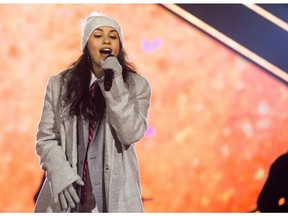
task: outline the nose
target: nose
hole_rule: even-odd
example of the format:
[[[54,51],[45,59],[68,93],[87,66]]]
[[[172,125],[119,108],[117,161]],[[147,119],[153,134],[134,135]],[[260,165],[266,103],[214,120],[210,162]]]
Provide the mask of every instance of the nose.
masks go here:
[[[106,44],[104,45],[110,44],[110,40],[108,36],[104,37],[103,38],[102,44]]]

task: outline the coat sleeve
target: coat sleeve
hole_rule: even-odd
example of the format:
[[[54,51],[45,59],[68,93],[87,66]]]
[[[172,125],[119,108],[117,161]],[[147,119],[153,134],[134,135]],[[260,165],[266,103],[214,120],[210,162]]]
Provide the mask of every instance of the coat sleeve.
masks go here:
[[[130,78],[129,84],[125,86],[122,76],[114,78],[110,91],[105,91],[104,88],[103,82],[99,83],[100,87],[105,98],[106,104],[106,110],[107,118],[109,122],[113,128],[115,132],[117,137],[122,144],[129,145],[134,143],[141,139],[146,131],[147,127],[147,122],[148,110],[150,105],[151,89],[147,79],[137,74],[131,74],[128,76],[133,76],[134,78]]]
[[[58,125],[56,119],[56,104],[58,100],[59,95],[59,91],[52,88],[53,82],[53,77],[51,77],[48,82],[46,89],[43,108],[41,117],[37,133],[36,151],[40,159],[41,168],[46,172],[46,176],[50,184],[51,191],[53,196],[54,197],[66,187],[78,179],[80,179],[76,172],[71,166],[67,160],[66,156],[63,149],[61,145],[60,136]],[[54,85],[55,88],[61,86],[59,85]],[[58,96],[54,92],[58,92]]]

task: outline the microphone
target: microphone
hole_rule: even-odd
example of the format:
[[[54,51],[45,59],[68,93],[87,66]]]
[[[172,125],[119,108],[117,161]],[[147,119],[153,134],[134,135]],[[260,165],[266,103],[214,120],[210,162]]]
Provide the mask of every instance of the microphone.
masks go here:
[[[105,91],[110,91],[110,90],[112,86],[112,82],[114,74],[113,70],[111,69],[105,69],[104,72],[105,76],[104,77],[104,87]],[[111,49],[101,49],[100,52],[102,54],[108,54],[108,56],[106,57],[113,56],[111,53],[112,52]]]

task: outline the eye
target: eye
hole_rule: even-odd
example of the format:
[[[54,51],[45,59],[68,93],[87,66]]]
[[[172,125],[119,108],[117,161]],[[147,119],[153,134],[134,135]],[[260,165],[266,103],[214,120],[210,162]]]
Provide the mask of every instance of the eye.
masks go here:
[[[117,39],[117,36],[110,36],[111,39]]]
[[[101,38],[103,36],[101,35],[94,35],[95,38]]]

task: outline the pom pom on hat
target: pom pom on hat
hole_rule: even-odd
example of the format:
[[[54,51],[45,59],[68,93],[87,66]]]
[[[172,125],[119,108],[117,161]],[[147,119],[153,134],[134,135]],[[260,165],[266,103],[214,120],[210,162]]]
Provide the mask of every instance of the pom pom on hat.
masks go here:
[[[81,50],[83,51],[91,34],[92,34],[94,30],[100,27],[104,26],[108,26],[114,28],[117,32],[119,36],[120,42],[122,45],[123,47],[123,37],[121,28],[118,22],[117,22],[112,18],[101,13],[96,12],[92,12],[91,15],[86,18],[82,23],[82,31],[81,46]]]

